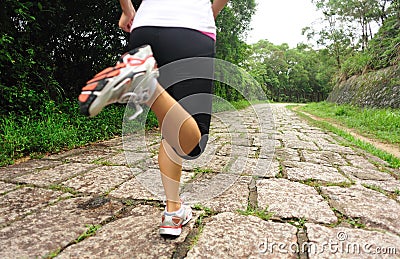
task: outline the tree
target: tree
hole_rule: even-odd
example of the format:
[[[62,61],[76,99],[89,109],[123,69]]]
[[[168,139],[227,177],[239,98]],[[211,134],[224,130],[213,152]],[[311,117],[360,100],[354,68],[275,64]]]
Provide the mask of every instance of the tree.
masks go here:
[[[266,40],[262,40],[252,45],[248,63],[247,61],[246,65],[252,76],[261,84],[269,99],[276,101],[292,101],[296,102],[319,101],[325,99],[330,89],[330,83],[334,69],[334,64],[325,51],[316,51],[305,45],[301,45],[291,50],[287,44],[275,45]]]
[[[0,114],[5,114],[9,112],[28,113],[40,110],[44,103],[51,99],[61,102],[66,99],[71,99],[75,100],[86,80],[102,69],[116,63],[118,57],[126,51],[128,34],[119,29],[117,25],[121,12],[118,1],[90,0],[45,0],[37,1],[15,0],[3,0],[0,12],[0,43],[2,47],[0,51],[0,93],[2,97],[0,101]],[[219,32],[217,44],[217,57],[238,64],[244,60],[247,47],[243,40],[248,29],[255,6],[254,0],[232,0],[219,17],[217,21]],[[224,94],[230,90],[221,86],[220,93]],[[139,7],[141,0],[133,0],[134,6]]]
[[[218,17],[216,21],[217,28],[216,57],[234,64],[240,66],[246,61],[248,46],[244,41],[246,34],[250,29],[250,24],[251,18],[255,11],[256,6],[254,0],[230,0]],[[216,82],[215,87],[215,94],[229,101],[237,101],[243,99],[242,95],[230,86]],[[237,81],[241,81],[241,76],[238,75]]]

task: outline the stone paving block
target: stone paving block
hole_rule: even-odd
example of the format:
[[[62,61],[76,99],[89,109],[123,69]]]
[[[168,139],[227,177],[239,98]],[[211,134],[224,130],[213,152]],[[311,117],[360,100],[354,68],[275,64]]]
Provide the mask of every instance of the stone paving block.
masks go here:
[[[282,140],[283,144],[284,143],[286,147],[288,142],[298,142],[300,141],[297,135],[297,132],[291,132],[288,130],[286,130],[279,128],[280,130],[284,132],[285,133],[280,134],[276,136],[278,139]]]
[[[17,177],[26,174],[33,172],[40,169],[46,169],[54,167],[59,165],[63,163],[60,161],[55,161],[44,159],[41,160],[29,160],[26,162],[6,167],[0,167],[0,180],[12,180]]]
[[[230,156],[232,153],[232,147],[231,143],[225,143],[221,145],[216,151],[215,155],[220,156]]]
[[[309,249],[308,255],[310,259],[329,258],[395,258],[399,255],[400,243],[400,237],[389,233],[384,233],[359,229],[353,229],[340,227],[336,228],[330,228],[319,225],[306,223],[308,242],[304,249]]]
[[[54,202],[59,198],[68,196],[69,195],[62,192],[28,187],[24,188],[20,188],[14,191],[7,193],[6,195],[0,196],[0,226],[6,224],[10,222],[18,219],[24,216],[48,205],[49,203]]]
[[[365,158],[363,156],[357,155],[346,155],[346,157],[350,164],[356,167],[358,167],[364,169],[370,169],[375,170],[377,169],[375,165],[374,165]]]
[[[297,135],[299,139],[299,140],[307,142],[312,142],[312,144],[315,140],[315,138],[312,138],[308,136],[308,135],[301,132]]]
[[[122,140],[123,142],[123,148],[125,151],[138,152],[138,153],[147,152],[147,148],[146,138],[147,138],[144,133],[142,134],[135,134],[131,135],[127,134],[124,133]]]
[[[115,138],[108,140],[99,142],[99,144],[109,147],[116,148],[122,148],[123,140],[123,138],[121,137],[115,137]]]
[[[87,197],[85,198],[78,198],[61,201],[52,206],[47,207],[34,214],[28,216],[22,220],[15,222],[11,225],[0,229],[0,258],[41,258],[65,246],[76,239],[87,230],[87,225],[96,225],[107,219],[112,217],[117,211],[121,209],[121,204],[114,202],[107,202],[94,208],[87,207],[83,206],[91,199]]]
[[[276,148],[282,148],[282,144],[279,140],[275,139],[274,140],[274,136],[270,137],[266,137],[268,138],[261,137],[261,142],[260,146],[262,147],[260,155],[260,158],[265,155],[269,157],[270,155],[268,154],[273,153],[274,153]]]
[[[333,167],[305,162],[294,162],[290,161],[288,162],[283,162],[287,175],[289,180],[293,180],[298,181],[312,179],[332,183],[346,183],[344,182],[350,183],[350,181],[339,173],[337,169]]]
[[[97,167],[99,166],[91,164],[73,163],[69,163],[67,164],[63,164],[50,169],[36,171],[30,174],[25,175],[15,178],[16,181],[20,183],[33,184],[39,186],[50,186],[48,185],[59,183],[77,175],[81,174],[93,168]]]
[[[76,156],[84,154],[86,151],[87,153],[87,148],[78,148],[74,149],[65,151],[62,151],[58,153],[49,155],[45,157],[46,159],[53,160],[57,160],[61,161],[65,159],[64,158],[72,156]]]
[[[62,184],[80,192],[87,193],[104,194],[121,184],[129,179],[134,176],[130,168],[121,166],[113,166],[115,167],[107,166],[101,166],[89,171],[82,175],[78,176],[61,183]]]
[[[366,159],[372,162],[377,163],[386,167],[389,167],[389,163],[386,161],[382,160],[382,159],[375,156],[371,154],[367,153],[363,154],[365,155]]]
[[[187,198],[184,200],[191,204],[199,203],[210,200],[220,195],[228,189],[232,187],[240,177],[239,175],[231,174],[217,173],[219,174],[211,173],[205,173],[195,180],[184,185],[181,191],[182,195]]]
[[[356,181],[359,180],[375,180],[382,181],[386,180],[391,181],[389,180],[394,180],[396,179],[389,174],[376,170],[365,168],[360,168],[349,166],[342,166],[339,168],[343,171],[342,172],[349,176],[350,178]]]
[[[142,181],[140,178],[139,181],[136,177],[124,182],[124,183],[116,189],[109,193],[109,196],[121,199],[136,199],[143,200],[141,199],[156,200],[162,200],[160,196],[163,190],[161,185],[160,187],[161,189],[156,193],[159,193],[159,195],[155,195],[148,189],[152,186],[148,187],[147,181]],[[154,172],[155,176],[161,179],[160,174],[159,172]],[[152,178],[148,181],[151,182],[153,178]]]
[[[96,164],[110,165],[117,166],[128,166],[127,158],[124,152],[122,152],[115,155],[105,158],[96,161]],[[138,153],[141,154],[143,153]]]
[[[287,161],[293,161],[300,162],[301,159],[299,154],[297,150],[296,149],[284,148],[279,148],[275,150],[276,157],[280,160]]]
[[[265,180],[257,180],[258,206],[263,209],[268,208],[268,211],[273,212],[275,216],[285,219],[297,218],[299,219],[304,218],[310,222],[315,222],[327,224],[333,223],[338,220],[326,201],[320,196],[314,188],[306,185],[295,182],[292,182],[285,179],[265,179]]]
[[[190,259],[195,258],[287,258],[297,258],[297,254],[287,253],[278,253],[276,245],[274,249],[269,242],[288,244],[288,245],[297,243],[297,239],[296,234],[297,230],[293,225],[265,221],[253,216],[244,216],[229,212],[222,213],[212,217],[205,225],[197,243],[188,253],[186,258]]]
[[[220,144],[221,143],[212,142],[207,144],[206,148],[202,155],[198,158],[193,160],[187,160],[183,161],[183,169],[189,171],[189,170],[193,170],[195,168],[207,168],[207,166],[213,163],[213,159],[215,160],[216,153]]]
[[[124,166],[135,167],[139,164],[144,160],[146,159],[150,159],[150,154],[148,153],[142,153],[134,152],[127,150],[123,152],[122,152],[110,157],[106,158],[103,160],[99,161],[100,163],[104,162],[108,163],[112,165],[117,165]]]
[[[319,129],[316,130],[306,131],[300,129],[300,132],[306,133],[306,135],[310,138],[316,140],[320,140],[316,143],[319,143],[320,141],[324,142],[324,144],[334,143],[336,142],[332,136],[328,133],[323,132]]]
[[[255,164],[252,163],[250,167],[251,169],[248,174],[253,176],[266,177],[276,177],[280,172],[280,166],[279,162],[266,159],[258,159]]]
[[[8,183],[0,182],[0,195],[4,194],[10,191],[15,190],[15,189],[19,187],[18,186],[14,184]]]
[[[115,154],[116,152],[109,149],[103,149],[105,150],[99,149],[91,149],[89,148],[80,154],[68,156],[63,158],[64,161],[69,163],[73,162],[80,163],[93,163],[102,159],[105,159]]]
[[[261,177],[276,177],[280,171],[279,166],[279,162],[271,159],[259,159],[239,157],[233,164],[228,171],[229,173],[241,175],[245,175]]]
[[[283,161],[285,179],[265,179],[257,181],[258,203],[260,209],[268,207],[278,217],[286,219],[306,219],[308,238],[317,245],[335,238],[341,228],[329,228],[310,223],[331,224],[337,220],[330,206],[350,218],[358,219],[376,232],[368,230],[345,229],[351,242],[373,241],[377,244],[398,245],[400,197],[393,194],[398,189],[400,181],[380,171],[369,160],[387,166],[373,156],[339,145],[333,136],[307,124],[281,104],[256,105],[244,110],[213,115],[210,139],[205,152],[199,159],[185,163],[181,183],[182,193],[191,204],[199,203],[221,213],[215,216],[203,219],[204,228],[197,242],[188,254],[188,258],[241,258],[297,258],[298,254],[287,252],[282,254],[274,243],[284,244],[288,248],[297,245],[296,228],[292,225],[267,221],[251,216],[243,216],[230,212],[246,209],[249,196],[249,183],[252,176],[276,177],[279,170],[278,158]],[[195,223],[194,218],[179,239],[163,239],[158,234],[161,209],[154,206],[140,205],[114,217],[124,206],[114,199],[163,200],[164,194],[157,162],[160,133],[156,131],[131,133],[125,128],[124,136],[83,148],[52,155],[40,160],[33,160],[0,169],[0,214],[10,218],[0,217],[0,258],[41,258],[70,244],[58,257],[65,258],[118,258],[122,256],[140,258],[159,257],[169,259],[182,243]],[[351,182],[342,175],[342,171],[358,184],[349,188],[331,187],[321,187],[323,194],[329,199],[329,206],[313,187],[293,181],[312,179],[329,183]],[[85,193],[95,194],[95,197],[70,198],[71,194],[32,187],[16,187],[19,181],[41,186],[59,183]],[[87,230],[87,225],[98,224],[107,219],[113,219],[92,236],[77,244],[71,245],[76,238]],[[362,187],[361,184],[393,193],[390,197],[373,190]],[[329,258],[336,255],[324,253],[320,257],[309,253],[309,258]],[[211,169],[212,173],[198,173],[203,169]],[[343,166],[343,170],[336,171],[336,166]],[[399,175],[400,171],[389,169]],[[367,254],[360,255],[369,258]]]
[[[201,166],[201,169],[208,169],[215,173],[220,173],[224,172],[229,169],[229,166],[232,161],[233,163],[234,158],[232,157],[217,156],[213,156],[213,159],[209,161]],[[184,164],[183,170],[191,170],[195,169],[192,164],[188,162],[184,162],[185,166]]]
[[[305,162],[310,162],[310,163],[326,165],[332,166],[347,165],[347,162],[339,153],[330,151],[324,151],[316,152],[305,150],[302,153],[305,160]]]
[[[152,199],[157,199],[162,200],[165,198],[165,194],[160,171],[159,169],[149,169],[145,171],[137,174],[134,181],[140,184],[141,187],[139,193],[133,192],[136,195],[132,196],[141,200],[140,195],[145,195],[145,197],[149,197]],[[181,188],[185,188],[185,184],[192,184],[190,183],[196,175],[196,172],[192,171],[182,171],[182,174],[180,184]],[[131,183],[128,182],[123,184],[122,186],[127,186],[131,185],[132,181],[130,181]],[[145,191],[143,194],[143,189]]]
[[[304,141],[296,140],[298,141],[293,141],[289,140],[289,141],[285,139],[284,141],[285,145],[285,147],[293,149],[311,150],[317,151],[320,149],[312,142]]]
[[[241,210],[246,211],[248,204],[249,188],[249,184],[252,178],[247,176],[242,176],[229,188],[221,194],[216,197],[206,201],[200,202],[200,204],[211,209],[216,212],[236,212],[237,210]]]
[[[141,173],[136,176],[135,178],[145,189],[146,190],[151,193],[152,196],[159,200],[161,200],[165,199],[164,187],[163,186],[162,180],[160,174],[160,170],[156,169],[148,169]]]
[[[178,244],[182,244],[189,232],[193,227],[197,217],[195,213],[193,218],[182,230],[182,234],[177,238],[164,238],[159,235],[158,228],[161,217],[161,209],[149,206],[143,205],[132,210],[129,216],[118,219],[104,226],[97,231],[95,235],[77,244],[71,246],[64,250],[57,258],[126,258],[171,258]]]
[[[341,154],[354,154],[354,150],[349,147],[342,146],[338,144],[335,144],[323,142],[316,142],[320,149],[326,151],[335,152]]]
[[[399,235],[400,233],[400,218],[399,214],[400,208],[400,204],[380,193],[363,187],[359,185],[356,185],[349,188],[343,188],[334,186],[332,187],[320,187],[323,193],[329,196],[330,200],[330,205],[338,210],[345,215],[355,219],[360,218],[362,223],[366,224],[369,227],[376,227],[390,231]]]

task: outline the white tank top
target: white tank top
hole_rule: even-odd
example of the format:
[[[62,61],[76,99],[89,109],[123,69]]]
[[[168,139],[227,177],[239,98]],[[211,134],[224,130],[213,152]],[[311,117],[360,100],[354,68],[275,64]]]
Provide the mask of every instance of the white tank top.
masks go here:
[[[135,16],[131,30],[138,27],[147,26],[174,27],[180,27],[194,29],[202,32],[216,35],[216,29],[212,11],[210,0],[143,0]]]

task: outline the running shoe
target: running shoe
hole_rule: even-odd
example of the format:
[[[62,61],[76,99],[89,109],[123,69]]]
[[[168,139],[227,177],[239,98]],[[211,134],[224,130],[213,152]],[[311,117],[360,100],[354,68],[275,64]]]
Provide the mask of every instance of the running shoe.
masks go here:
[[[105,69],[96,75],[89,81],[86,84],[79,96],[80,109],[83,114],[90,117],[96,116],[107,105],[118,102],[123,103],[132,102],[136,108],[136,113],[129,118],[135,119],[143,110],[140,105],[148,101],[154,92],[157,82],[156,78],[159,74],[156,62],[153,56],[150,45],[146,45],[132,50],[126,53],[122,56],[114,67],[110,67]]]
[[[159,232],[162,235],[178,236],[181,234],[182,230],[182,226],[186,225],[191,219],[192,217],[192,210],[190,206],[189,205],[185,205],[182,203],[181,209],[175,212],[167,212],[165,209],[162,216],[162,221],[160,225]]]

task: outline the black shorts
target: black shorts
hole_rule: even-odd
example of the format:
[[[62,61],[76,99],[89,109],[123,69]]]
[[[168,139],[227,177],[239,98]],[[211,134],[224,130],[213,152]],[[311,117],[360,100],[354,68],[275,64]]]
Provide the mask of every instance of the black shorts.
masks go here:
[[[129,48],[133,49],[141,46],[147,44],[151,46],[155,58],[160,69],[160,73],[159,82],[173,98],[181,104],[196,121],[202,136],[200,143],[185,159],[193,159],[197,157],[204,151],[208,138],[211,117],[213,85],[213,80],[205,78],[213,78],[213,66],[202,67],[202,73],[204,73],[204,77],[194,78],[181,81],[172,85],[168,82],[174,77],[186,69],[178,65],[172,69],[163,70],[163,66],[179,60],[198,57],[215,58],[215,41],[207,35],[195,30],[185,28],[163,27],[146,26],[137,28],[131,32],[129,44]],[[171,80],[175,82],[180,80]],[[173,75],[168,71],[172,71]]]

